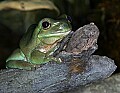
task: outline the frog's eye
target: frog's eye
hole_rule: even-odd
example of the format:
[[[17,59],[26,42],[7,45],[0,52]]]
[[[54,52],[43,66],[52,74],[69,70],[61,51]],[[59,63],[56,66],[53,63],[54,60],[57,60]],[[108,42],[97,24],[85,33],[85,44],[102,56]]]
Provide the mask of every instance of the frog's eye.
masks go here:
[[[43,29],[47,29],[50,28],[51,24],[49,23],[51,22],[45,21],[41,23],[43,24],[42,25]]]
[[[67,19],[71,24],[72,20],[70,16],[67,16]]]

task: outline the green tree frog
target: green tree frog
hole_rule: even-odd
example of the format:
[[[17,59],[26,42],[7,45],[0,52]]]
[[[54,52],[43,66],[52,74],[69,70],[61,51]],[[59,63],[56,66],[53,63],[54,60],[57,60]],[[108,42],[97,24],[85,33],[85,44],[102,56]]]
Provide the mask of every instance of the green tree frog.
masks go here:
[[[38,24],[39,25],[33,25],[28,28],[28,30],[25,34],[20,41],[19,46],[19,48],[14,51],[8,58],[6,61],[6,67],[9,68],[14,68],[30,70],[38,65],[46,63],[52,60],[59,62],[59,58],[56,58],[52,56],[53,52],[57,49],[59,44],[56,43],[60,42],[71,30],[71,26],[70,21],[66,15],[64,15],[55,20],[50,18],[45,18],[41,20]]]

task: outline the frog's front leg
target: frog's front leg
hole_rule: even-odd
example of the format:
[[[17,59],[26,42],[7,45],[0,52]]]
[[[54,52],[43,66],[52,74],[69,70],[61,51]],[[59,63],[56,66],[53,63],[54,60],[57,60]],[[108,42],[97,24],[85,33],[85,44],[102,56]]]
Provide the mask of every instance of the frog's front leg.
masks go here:
[[[46,58],[45,60],[47,60],[51,61],[52,60],[58,63],[61,63],[63,61],[59,58],[54,56],[53,53],[57,50],[58,46],[57,44],[56,46],[49,51],[45,54]]]
[[[50,55],[49,56],[45,56],[47,57],[43,60],[46,61],[54,61],[58,63],[61,63],[63,61],[59,58],[54,57]]]
[[[31,63],[38,65],[47,63],[51,61],[60,62],[60,59],[56,58],[52,56],[53,52],[54,52],[52,48],[51,50],[47,52],[43,52],[38,49],[37,49],[35,50],[31,53],[31,58],[30,56]]]
[[[54,61],[58,61],[56,58],[51,55],[50,55],[47,53],[41,52],[38,50],[34,50],[31,54],[30,61],[31,59],[31,63],[38,65],[47,63],[54,60]]]
[[[6,61],[6,68],[16,68],[21,69],[32,70],[35,66],[35,65],[30,63],[26,61],[24,54],[22,53],[20,49],[16,49]]]

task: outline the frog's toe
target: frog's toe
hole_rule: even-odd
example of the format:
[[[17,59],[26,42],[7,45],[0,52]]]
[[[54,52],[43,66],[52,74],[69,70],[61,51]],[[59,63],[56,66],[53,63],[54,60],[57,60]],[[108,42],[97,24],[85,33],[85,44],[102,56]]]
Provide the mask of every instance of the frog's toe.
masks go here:
[[[57,58],[54,60],[58,63],[61,63],[62,62],[61,58]]]
[[[58,58],[59,62],[61,63],[62,62],[61,58]]]
[[[41,67],[43,65],[39,64],[36,64],[38,65],[34,65],[36,66],[31,69],[34,70],[35,70]]]

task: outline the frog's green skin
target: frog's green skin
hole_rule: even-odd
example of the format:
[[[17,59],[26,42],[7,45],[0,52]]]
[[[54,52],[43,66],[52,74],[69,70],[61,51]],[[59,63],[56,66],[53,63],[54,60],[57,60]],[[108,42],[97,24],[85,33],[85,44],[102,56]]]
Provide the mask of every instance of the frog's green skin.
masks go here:
[[[71,28],[70,22],[66,19],[66,16],[63,16],[65,17],[55,20],[54,20],[50,18],[45,18],[40,21],[37,26],[30,26],[28,30],[20,41],[19,46],[19,48],[14,51],[6,61],[6,67],[9,68],[16,68],[30,70],[35,67],[39,64],[43,64],[48,62],[52,60],[58,61],[60,61],[52,56],[52,55],[54,51],[55,51],[58,46],[58,44],[57,43],[65,36],[70,32]],[[46,21],[50,23],[50,25],[44,29],[43,22],[47,22]]]

